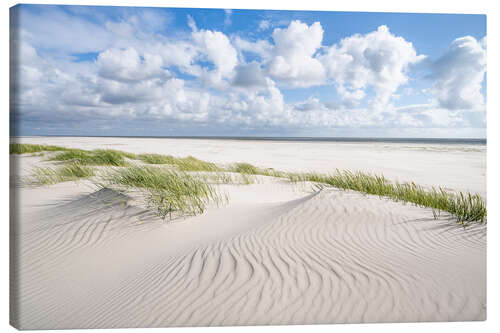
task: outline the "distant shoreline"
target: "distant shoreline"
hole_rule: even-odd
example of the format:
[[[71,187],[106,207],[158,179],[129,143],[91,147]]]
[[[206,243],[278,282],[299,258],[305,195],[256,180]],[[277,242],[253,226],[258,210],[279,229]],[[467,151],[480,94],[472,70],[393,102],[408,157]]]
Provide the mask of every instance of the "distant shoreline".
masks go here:
[[[114,138],[161,139],[186,139],[209,140],[222,140],[245,141],[274,141],[297,142],[331,142],[354,143],[409,143],[432,144],[458,144],[483,145],[487,145],[487,139],[473,138],[383,138],[361,137],[268,137],[238,136],[106,136],[84,135],[34,135],[32,136],[12,136],[9,138],[50,137],[73,137],[77,138],[82,137],[101,138]]]

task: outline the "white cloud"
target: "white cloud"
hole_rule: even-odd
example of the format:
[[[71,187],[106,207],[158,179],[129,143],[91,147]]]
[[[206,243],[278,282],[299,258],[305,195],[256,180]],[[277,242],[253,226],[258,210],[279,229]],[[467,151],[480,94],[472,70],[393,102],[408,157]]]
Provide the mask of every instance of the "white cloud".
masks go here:
[[[187,88],[184,80],[174,79],[167,80],[163,85],[159,86],[153,103],[148,103],[146,109],[145,113],[149,116],[159,119],[174,119],[188,121],[199,121],[206,120],[208,116],[208,108],[210,100],[210,94]]]
[[[271,24],[269,20],[262,20],[259,22],[258,29],[259,30],[263,31],[269,29],[271,26]]]
[[[264,74],[258,62],[252,62],[248,64],[238,65],[235,70],[236,74],[232,81],[232,85],[237,87],[250,88],[258,88],[266,86],[267,82]]]
[[[232,10],[230,9],[224,9],[225,15],[224,25],[227,26],[231,24],[232,23],[231,20]]]
[[[195,43],[201,48],[202,52],[206,55],[207,59],[213,63],[222,75],[227,75],[232,72],[237,63],[237,54],[226,35],[221,32],[217,31],[201,30],[192,34],[192,37]]]
[[[141,57],[137,51],[133,48],[129,48],[124,50],[113,49],[109,49],[99,54],[97,61],[99,75],[108,79],[120,81],[132,81],[145,80],[170,74],[162,68],[163,60],[159,55],[146,53]]]
[[[313,111],[323,111],[328,110],[328,107],[317,98],[311,97],[308,98],[308,99],[302,102],[297,103],[294,105],[294,109],[298,111],[310,112]]]
[[[94,20],[90,21],[78,15],[73,15],[55,6],[45,8],[41,7],[39,11],[19,10],[18,18],[21,27],[22,39],[38,49],[47,50],[60,57],[68,54],[92,52],[99,52],[110,47],[119,47],[124,48],[132,46],[137,47],[144,40],[150,39],[155,32],[168,26],[172,20],[171,14],[160,14],[151,9],[138,9],[130,13],[125,10],[120,21],[113,21],[93,15]]]
[[[262,23],[260,28],[268,30],[260,39],[246,39],[245,35],[227,35],[221,32],[199,29],[192,18],[188,16],[189,33],[158,35],[155,29],[168,22],[152,16],[150,25],[143,29],[140,20],[148,19],[148,15],[128,15],[121,21],[104,21],[101,27],[82,19],[76,32],[88,34],[104,32],[92,45],[90,38],[84,37],[85,46],[67,45],[55,41],[46,45],[56,49],[53,53],[39,47],[37,43],[44,42],[45,29],[36,30],[37,25],[28,25],[29,29],[19,35],[23,41],[16,49],[19,54],[18,75],[12,80],[22,88],[15,102],[17,110],[30,119],[49,119],[55,123],[95,121],[112,126],[117,117],[134,125],[143,121],[149,121],[174,128],[195,128],[197,122],[219,134],[229,128],[237,132],[247,130],[250,135],[261,129],[281,133],[307,129],[312,135],[328,133],[331,129],[376,128],[456,128],[461,127],[484,128],[485,118],[482,113],[473,112],[482,101],[480,87],[486,69],[485,58],[486,37],[481,42],[467,37],[455,41],[445,55],[432,66],[435,85],[426,94],[435,97],[434,103],[403,107],[393,106],[398,88],[408,82],[410,65],[422,60],[410,42],[393,35],[385,25],[368,34],[351,36],[332,46],[323,46],[323,28],[319,22],[309,25],[295,20],[283,28],[271,30],[274,25]],[[311,89],[311,96],[296,102],[286,102],[291,95],[280,90],[284,87],[297,89],[323,84],[337,90],[343,100],[325,100],[324,89]],[[74,62],[73,52],[99,52],[96,60]],[[375,96],[368,106],[358,107],[357,102],[370,97]],[[55,13],[45,17],[59,19]],[[69,42],[62,33],[63,40]]]
[[[373,87],[376,95],[371,104],[375,110],[383,110],[390,101],[391,97],[401,85],[408,81],[407,71],[409,66],[422,60],[424,56],[418,55],[412,44],[401,37],[394,36],[386,26],[380,26],[376,31],[363,35],[358,34],[342,39],[340,43],[332,46],[325,55],[319,58],[325,66],[329,77],[337,83],[339,94],[350,104],[355,104],[364,98],[367,87]]]
[[[254,119],[262,123],[272,121],[273,116],[280,116],[285,109],[285,105],[283,96],[280,91],[275,84],[271,79],[267,79],[267,90],[263,93],[250,94],[248,100],[249,106],[249,110],[253,113]]]
[[[20,11],[19,20],[22,31],[22,39],[37,48],[53,50],[72,53],[83,52],[96,52],[110,45],[112,38],[111,34],[102,26],[74,16],[56,8],[51,8],[51,10],[42,10],[37,13],[29,11]]]
[[[134,104],[137,103],[150,102],[154,100],[157,87],[152,81],[141,81],[135,84],[129,84],[124,82],[112,81],[107,80],[105,81],[100,81],[98,85],[99,90],[100,100],[105,103],[117,105],[130,103]]]
[[[325,72],[322,65],[314,56],[316,52],[321,46],[323,35],[323,30],[320,23],[316,22],[309,26],[299,21],[292,21],[287,28],[278,28],[273,31],[274,46],[272,53],[273,56],[267,65],[268,72],[273,78],[290,84],[297,87],[305,87],[322,84],[325,79]]]
[[[432,89],[432,94],[435,96],[438,106],[444,108],[452,110],[463,109],[471,109],[480,110],[484,108],[484,98],[481,92],[481,87],[486,71],[486,37],[479,41],[470,36],[465,36],[454,40],[444,55],[433,64],[431,77],[435,80]]]
[[[175,66],[179,67],[181,71],[194,75],[199,75],[201,71],[198,67],[194,66],[195,60],[199,52],[196,46],[190,41],[165,41],[167,42],[150,45],[148,51],[151,53],[161,55],[165,67],[166,66]]]
[[[244,59],[243,52],[246,52],[259,55],[262,61],[266,61],[270,59],[273,47],[267,40],[258,40],[254,42],[243,39],[237,36],[232,39],[233,43],[239,53],[240,58]]]
[[[197,32],[198,30],[196,23],[191,15],[188,14],[187,17],[187,23],[189,27],[193,32]]]
[[[233,70],[238,63],[237,52],[231,44],[227,36],[221,32],[217,31],[201,30],[192,33],[192,38],[194,42],[200,50],[202,57],[214,64],[216,70],[204,69],[203,72],[203,79],[210,85],[217,85],[221,82],[222,78],[226,78],[233,74]]]

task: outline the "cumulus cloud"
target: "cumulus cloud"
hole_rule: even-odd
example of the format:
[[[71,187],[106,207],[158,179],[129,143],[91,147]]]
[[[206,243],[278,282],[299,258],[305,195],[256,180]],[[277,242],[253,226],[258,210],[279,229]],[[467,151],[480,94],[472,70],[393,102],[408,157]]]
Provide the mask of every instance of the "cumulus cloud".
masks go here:
[[[201,48],[207,59],[213,63],[222,75],[226,75],[230,73],[237,64],[237,54],[226,35],[221,32],[217,31],[201,30],[193,33],[192,37],[195,42]]]
[[[250,88],[257,88],[262,87],[268,85],[264,74],[259,64],[255,61],[247,64],[238,65],[235,70],[236,74],[232,82],[233,85],[237,87]]]
[[[196,61],[199,51],[195,45],[189,41],[166,41],[166,42],[150,45],[149,49],[150,53],[160,55],[162,59],[164,66],[170,67],[173,66],[178,67],[182,71],[196,76],[200,74],[200,69],[194,65]]]
[[[317,98],[311,97],[308,98],[308,99],[302,102],[297,103],[294,105],[294,109],[298,111],[309,112],[313,111],[328,110],[329,108]]]
[[[85,46],[63,45],[57,41],[40,46],[45,37],[38,35],[46,32],[30,22],[12,43],[18,55],[13,62],[14,74],[12,82],[17,89],[13,99],[14,112],[23,116],[25,121],[66,125],[71,122],[80,127],[84,120],[107,127],[128,122],[133,130],[144,121],[154,127],[212,129],[216,135],[230,129],[237,133],[253,134],[262,131],[294,134],[306,129],[313,135],[334,135],[333,129],[372,128],[452,128],[456,127],[485,128],[485,115],[474,111],[484,104],[481,87],[486,69],[486,38],[478,41],[471,37],[457,38],[439,60],[431,63],[433,85],[426,94],[432,100],[428,104],[395,106],[398,89],[409,81],[411,65],[423,60],[410,42],[393,34],[385,25],[370,33],[352,35],[333,45],[323,45],[323,28],[319,22],[308,24],[298,21],[288,22],[284,27],[273,29],[276,25],[260,22],[260,35],[239,33],[229,34],[196,26],[195,21],[189,16],[182,32],[169,35],[157,29],[171,21],[145,13],[129,13],[119,20],[103,19],[100,26],[79,17],[77,33],[103,34],[93,42],[90,38],[84,38]],[[67,20],[64,15],[71,16],[68,12],[56,12],[49,15],[31,13],[40,26],[47,19]],[[74,52],[96,52],[95,56],[78,62]],[[150,25],[143,25],[140,20],[151,20]],[[339,96],[328,93],[335,88]],[[48,51],[47,46],[57,50]]]
[[[273,116],[281,115],[285,108],[284,98],[280,90],[276,86],[274,82],[270,79],[266,79],[267,83],[267,90],[263,93],[251,94],[248,99],[249,103],[249,110],[253,113],[254,117],[257,121],[264,122],[271,121],[273,118]]]
[[[173,119],[189,121],[198,121],[207,120],[208,114],[208,108],[210,100],[210,96],[208,93],[192,89],[185,86],[185,81],[173,78],[167,81],[158,88],[154,103],[148,103],[145,112],[147,116],[151,116],[158,119]]]
[[[202,57],[214,64],[216,70],[204,70],[204,79],[211,84],[216,85],[220,82],[222,78],[230,76],[233,72],[233,70],[237,64],[237,52],[231,44],[229,39],[224,33],[217,31],[201,30],[192,32],[192,39],[200,49]]]
[[[391,97],[401,85],[408,81],[407,71],[409,66],[422,60],[424,56],[418,55],[411,42],[407,42],[404,38],[393,35],[387,26],[380,26],[377,30],[364,35],[358,34],[342,39],[340,43],[332,46],[325,55],[320,57],[327,71],[328,77],[337,82],[339,95],[349,104],[354,105],[365,97],[366,88],[372,87],[376,95],[371,104],[374,109],[381,110],[390,102]]]
[[[462,109],[482,109],[484,106],[484,98],[481,92],[481,87],[486,71],[486,37],[479,41],[470,36],[465,36],[454,40],[444,55],[433,63],[431,77],[434,81],[432,92],[436,99],[438,106],[444,108],[453,110]]]
[[[320,23],[316,22],[309,26],[299,21],[292,21],[287,28],[278,28],[274,30],[272,36],[274,41],[273,56],[267,66],[269,74],[275,79],[289,83],[293,86],[302,87],[306,87],[323,83],[325,79],[325,72],[323,66],[314,56],[316,52],[321,46],[323,35],[323,30]]]
[[[137,51],[133,48],[129,48],[124,50],[113,49],[109,49],[99,54],[97,61],[99,71],[99,75],[105,78],[118,81],[133,81],[144,80],[162,76],[169,73],[162,68],[163,63],[162,59],[159,55],[146,53],[141,57]]]
[[[233,44],[237,50],[241,59],[245,59],[243,53],[249,53],[258,55],[262,61],[267,61],[271,56],[273,48],[273,45],[266,40],[250,41],[237,36],[232,39]]]
[[[157,88],[159,88],[151,81],[142,81],[132,86],[126,83],[114,81],[102,81],[98,83],[100,99],[103,103],[114,104],[120,104],[149,102],[154,101]]]

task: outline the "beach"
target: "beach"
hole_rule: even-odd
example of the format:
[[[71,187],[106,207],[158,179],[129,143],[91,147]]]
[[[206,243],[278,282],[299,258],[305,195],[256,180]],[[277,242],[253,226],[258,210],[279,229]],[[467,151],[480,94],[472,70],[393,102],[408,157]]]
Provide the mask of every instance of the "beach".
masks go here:
[[[411,181],[428,186],[438,185],[452,189],[473,192],[486,196],[486,145],[397,143],[377,142],[333,142],[281,141],[201,139],[143,138],[60,137],[21,137],[16,142],[24,143],[57,145],[85,149],[116,149],[134,153],[146,153],[167,154],[175,156],[186,156],[191,155],[203,160],[219,163],[246,162],[261,167],[289,171],[300,171],[331,172],[336,169],[359,170],[383,175],[392,180]]]
[[[13,154],[11,158],[11,236],[15,241],[13,275],[19,279],[12,286],[14,326],[25,329],[148,327],[442,321],[486,320],[486,225],[474,223],[464,228],[445,215],[435,220],[432,209],[348,190],[326,187],[319,189],[309,182],[294,184],[283,178],[259,175],[249,184],[218,184],[216,189],[227,196],[227,201],[219,205],[211,205],[201,214],[165,220],[157,216],[134,195],[96,186],[91,180],[67,181],[48,186],[30,186],[18,181],[30,175],[37,166],[58,165],[45,156]],[[268,170],[329,173],[336,169],[366,172],[384,176],[391,181],[414,182],[428,188],[440,186],[447,190],[476,193],[486,199],[486,146],[475,144],[242,140],[175,138],[27,137],[11,139],[18,143],[53,145],[83,149],[114,149],[136,154],[151,153],[195,158],[221,165],[243,162]]]

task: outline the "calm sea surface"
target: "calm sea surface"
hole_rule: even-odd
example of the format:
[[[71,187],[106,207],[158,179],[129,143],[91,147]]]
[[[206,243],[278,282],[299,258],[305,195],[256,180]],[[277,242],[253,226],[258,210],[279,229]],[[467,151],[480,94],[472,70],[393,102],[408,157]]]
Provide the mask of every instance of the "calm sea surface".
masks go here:
[[[182,139],[223,140],[235,140],[258,141],[288,141],[311,142],[319,142],[372,143],[399,143],[422,144],[446,144],[469,145],[486,145],[487,141],[486,139],[456,138],[369,138],[347,137],[255,137],[233,136],[140,136],[108,136],[118,138],[149,138]],[[59,136],[46,136],[48,137],[109,137],[105,136],[70,136],[63,135]]]

